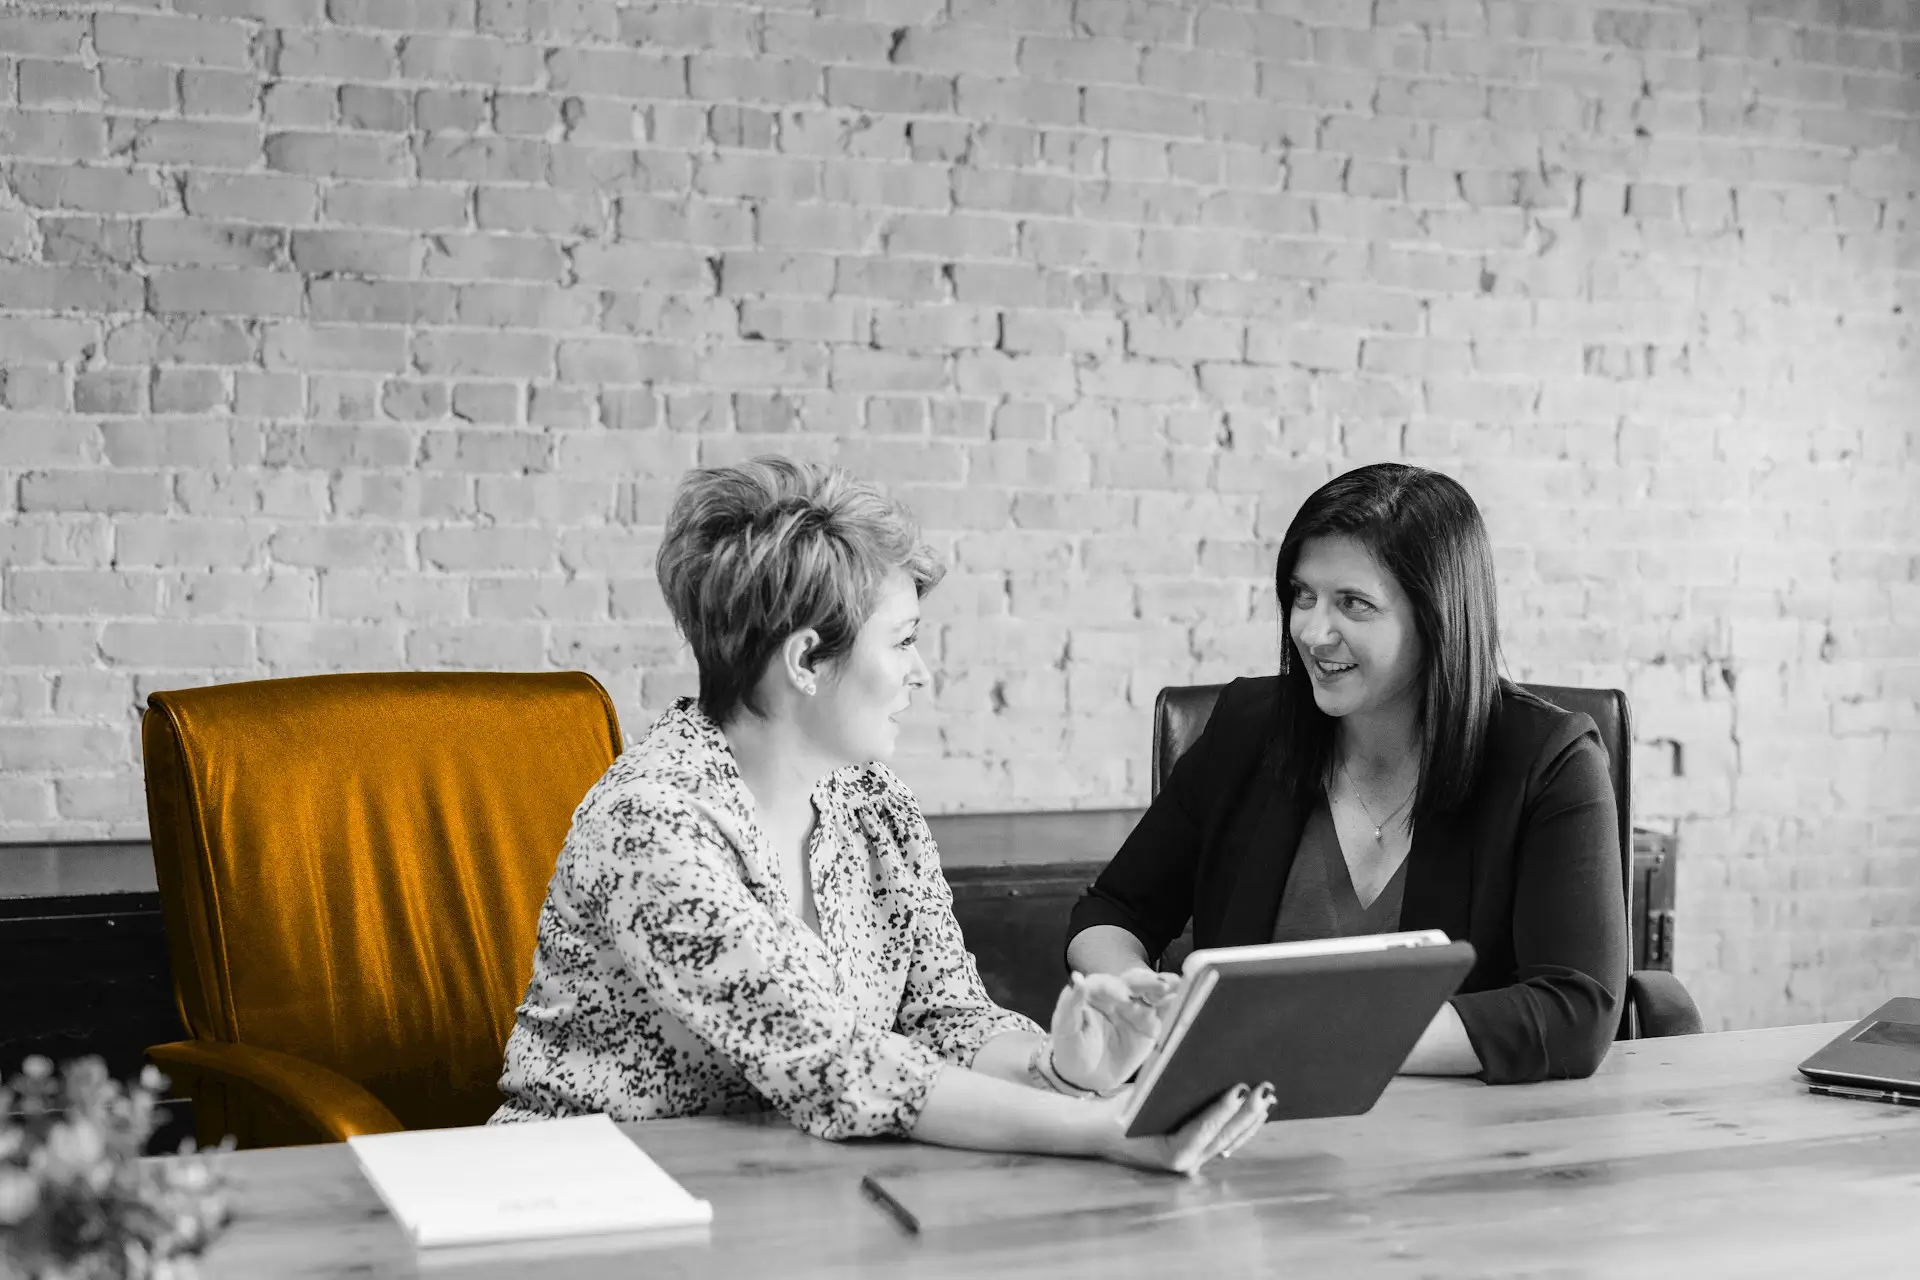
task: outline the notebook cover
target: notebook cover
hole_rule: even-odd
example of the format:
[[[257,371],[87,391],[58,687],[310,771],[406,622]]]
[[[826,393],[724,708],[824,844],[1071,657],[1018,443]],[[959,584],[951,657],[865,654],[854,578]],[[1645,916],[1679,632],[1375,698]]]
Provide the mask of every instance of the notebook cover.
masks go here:
[[[366,1177],[415,1244],[422,1248],[499,1243],[553,1237],[696,1226],[712,1221],[711,1205],[692,1196],[604,1116],[599,1114],[562,1119],[349,1137],[348,1144]]]
[[[1810,1080],[1896,1089],[1920,1089],[1920,999],[1894,997],[1801,1063],[1798,1070]]]
[[[1140,1105],[1127,1131],[1128,1137],[1162,1134],[1178,1128],[1226,1090],[1240,1083],[1273,1082],[1277,1098],[1270,1119],[1294,1119],[1361,1114],[1375,1103],[1441,1005],[1456,989],[1472,966],[1475,951],[1468,942],[1396,947],[1383,950],[1282,958],[1213,967],[1217,978]]]

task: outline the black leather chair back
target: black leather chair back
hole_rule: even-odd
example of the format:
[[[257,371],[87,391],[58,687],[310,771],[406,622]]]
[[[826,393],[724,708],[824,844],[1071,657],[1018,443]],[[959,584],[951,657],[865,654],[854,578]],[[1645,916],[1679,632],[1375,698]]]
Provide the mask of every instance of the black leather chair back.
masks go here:
[[[1609,769],[1617,806],[1623,884],[1629,891],[1632,884],[1631,785],[1631,715],[1626,695],[1621,690],[1530,684],[1520,687],[1565,710],[1586,713],[1593,719],[1608,755]],[[1156,697],[1153,732],[1151,794],[1157,797],[1178,758],[1196,741],[1208,722],[1224,684],[1164,687]]]
[[[1153,715],[1151,797],[1156,798],[1165,785],[1175,763],[1193,744],[1205,729],[1224,684],[1164,687],[1157,695]]]

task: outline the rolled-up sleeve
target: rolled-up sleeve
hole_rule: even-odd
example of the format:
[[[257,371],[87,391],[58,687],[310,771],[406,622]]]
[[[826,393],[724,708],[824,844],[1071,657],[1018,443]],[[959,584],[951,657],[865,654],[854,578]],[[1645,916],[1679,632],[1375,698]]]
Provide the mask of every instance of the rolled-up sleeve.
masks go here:
[[[595,868],[592,887],[625,966],[663,1008],[739,1069],[746,1081],[801,1130],[827,1139],[905,1134],[913,1128],[942,1064],[942,1054],[913,1036],[863,1026],[854,1008],[836,996],[832,973],[816,947],[779,923],[741,880],[732,848],[711,817],[678,795],[661,790],[642,796],[636,823],[624,823]]]
[[[951,890],[941,870],[933,836],[914,798],[901,786],[894,787],[881,804],[862,811],[862,827],[869,841],[894,845],[902,858],[911,897],[912,949],[897,1030],[956,1065],[970,1066],[982,1046],[994,1037],[1011,1032],[1042,1033],[1028,1017],[997,1006],[987,994],[954,913]]]
[[[1590,729],[1546,763],[1525,814],[1517,852],[1512,924],[1517,979],[1510,985],[1451,998],[1483,1067],[1482,1078],[1493,1085],[1592,1075],[1612,1044],[1626,981],[1628,954],[1617,819],[1604,748]]]

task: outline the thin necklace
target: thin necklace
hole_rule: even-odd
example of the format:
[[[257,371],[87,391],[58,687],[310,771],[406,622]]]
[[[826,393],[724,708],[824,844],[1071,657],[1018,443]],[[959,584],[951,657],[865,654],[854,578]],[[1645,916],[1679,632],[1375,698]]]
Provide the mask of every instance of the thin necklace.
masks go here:
[[[1414,787],[1409,789],[1406,796],[1382,819],[1376,821],[1352,776],[1347,761],[1343,758],[1341,762],[1341,770],[1355,799],[1359,803],[1368,822],[1373,823],[1373,835],[1377,844],[1384,844],[1383,829],[1386,824],[1392,821],[1411,800],[1417,788],[1417,779]]]

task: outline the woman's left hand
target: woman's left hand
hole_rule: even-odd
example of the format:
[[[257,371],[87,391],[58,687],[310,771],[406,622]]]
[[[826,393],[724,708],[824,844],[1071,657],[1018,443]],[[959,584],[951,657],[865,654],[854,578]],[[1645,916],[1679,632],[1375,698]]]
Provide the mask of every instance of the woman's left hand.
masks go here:
[[[1054,1071],[1070,1086],[1103,1093],[1116,1089],[1131,1079],[1154,1047],[1165,1022],[1179,1002],[1180,982],[1176,975],[1159,973],[1142,966],[1120,975],[1075,973],[1059,997],[1052,1017],[1050,1049]]]

